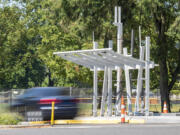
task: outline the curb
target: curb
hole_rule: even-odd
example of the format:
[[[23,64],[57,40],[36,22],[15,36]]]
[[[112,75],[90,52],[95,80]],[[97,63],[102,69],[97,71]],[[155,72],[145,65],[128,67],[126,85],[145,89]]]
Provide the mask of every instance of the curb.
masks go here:
[[[121,119],[108,119],[110,120],[106,119],[100,119],[102,120],[96,119],[98,120],[94,119],[83,119],[85,120],[79,119],[80,120],[76,119],[74,120],[56,120],[54,121],[54,125],[59,124],[59,125],[74,124],[121,124]],[[128,119],[128,117],[125,121],[125,123],[132,124],[139,124],[152,123],[157,123],[157,121],[155,122],[155,120],[150,120],[143,118],[138,119],[134,118]],[[30,122],[25,123],[28,125],[29,125],[50,124],[50,121],[34,121]],[[165,122],[161,120],[161,123],[167,123],[167,121]]]
[[[158,123],[180,123],[180,117],[173,116],[175,117],[159,116],[161,117],[156,116],[152,117],[153,116],[149,117],[127,117],[125,121],[125,123],[121,123],[121,119],[120,117],[104,118],[79,118],[72,120],[56,120],[54,121],[54,125],[60,125],[77,124],[144,124],[149,123],[153,124]],[[0,128],[38,128],[51,127],[51,121],[33,121],[31,122],[22,122],[18,124],[20,125],[0,125]]]
[[[55,119],[54,124],[120,124],[121,122],[121,120],[56,120]],[[30,125],[37,124],[46,124],[51,122],[49,121],[36,121],[34,122],[29,122]],[[126,120],[125,123],[128,123],[129,121],[130,120]]]
[[[121,120],[59,120],[55,121],[55,124],[117,124],[121,123]],[[128,120],[126,120],[126,123],[128,123]]]
[[[49,123],[48,125],[43,124],[39,124],[29,125],[31,124],[27,125],[28,124],[24,125],[0,125],[0,129],[5,128],[3,129],[14,128],[39,128],[50,127]]]

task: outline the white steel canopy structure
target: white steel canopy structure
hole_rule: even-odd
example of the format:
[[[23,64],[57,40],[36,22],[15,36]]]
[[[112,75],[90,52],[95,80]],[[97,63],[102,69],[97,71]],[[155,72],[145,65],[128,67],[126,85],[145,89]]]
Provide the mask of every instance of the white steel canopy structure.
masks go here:
[[[144,69],[148,72],[150,68],[154,68],[154,62],[148,60],[144,61],[140,56],[140,59],[137,59],[130,56],[132,55],[127,55],[127,48],[123,49],[124,54],[120,54],[118,53],[113,51],[112,48],[105,48],[101,49],[80,50],[75,51],[57,52],[52,53],[59,56],[64,59],[83,66],[88,68],[94,71],[94,84],[93,105],[93,113],[95,117],[97,114],[97,82],[97,70],[104,71],[104,77],[102,94],[101,109],[101,116],[104,116],[104,113],[105,99],[107,95],[108,97],[107,101],[108,105],[107,112],[110,117],[112,114],[112,70],[117,70],[119,66],[120,67],[125,70],[126,86],[127,95],[128,103],[128,112],[132,112],[131,103],[131,92],[129,74],[129,69],[138,69],[138,72],[142,74],[138,76],[137,90],[136,107],[137,107],[135,110],[139,111],[139,99],[142,87],[142,84],[138,84],[143,80],[142,75],[143,68]],[[147,40],[146,48],[146,53],[148,52],[149,44],[150,46],[149,40],[150,40],[147,36],[146,40]],[[148,100],[146,100],[146,102],[147,114],[149,110]],[[147,79],[147,77],[145,78],[147,86],[149,83],[149,75]],[[144,51],[143,52],[142,50],[140,54],[142,54],[143,56]],[[144,47],[140,47],[141,50],[145,48]],[[149,87],[147,90],[148,94],[149,92]],[[148,99],[148,95],[146,95],[146,99]],[[94,44],[98,44],[95,41]]]
[[[81,50],[61,52],[54,52],[53,54],[57,55],[64,59],[83,66],[88,68],[94,71],[93,86],[94,91],[93,92],[93,116],[97,116],[97,97],[98,81],[97,77],[98,71],[104,71],[104,76],[102,92],[101,107],[101,116],[104,116],[105,106],[105,100],[107,96],[107,115],[112,117],[112,72],[113,70],[117,71],[117,82],[116,87],[117,85],[116,94],[115,115],[119,115],[120,109],[120,91],[120,77],[121,69],[125,70],[125,76],[127,96],[128,112],[130,113],[132,112],[131,97],[131,91],[130,76],[129,69],[138,69],[136,96],[135,112],[139,112],[139,100],[142,89],[143,80],[145,80],[145,87],[146,85],[145,94],[145,114],[149,116],[149,104],[150,76],[149,71],[150,73],[150,68],[154,68],[154,62],[150,61],[150,37],[146,37],[145,41],[145,46],[141,46],[141,40],[140,41],[140,59],[134,58],[133,59],[132,55],[128,55],[127,48],[123,48],[123,53],[121,53],[122,38],[123,32],[122,28],[123,26],[121,22],[121,7],[115,7],[115,20],[114,25],[118,27],[117,34],[117,52],[113,51],[112,47],[113,43],[110,39],[109,42],[109,48],[98,49],[98,43],[93,41],[93,49],[85,50]],[[145,78],[143,78],[143,71],[145,68]],[[140,109],[144,112],[144,106]],[[145,58],[143,57],[146,53]]]
[[[104,70],[106,66],[116,70],[116,67],[120,67],[124,69],[125,65],[129,67],[131,69],[138,69],[140,66],[145,67],[145,61],[134,58],[133,58],[130,56],[124,56],[123,54],[119,54],[116,52],[115,52],[110,48],[103,48],[105,49],[101,49],[83,50],[74,51],[58,52],[54,52],[54,54],[59,56],[63,58],[64,59],[91,69],[94,69],[94,65],[95,66],[100,70]],[[153,62],[151,62],[152,67],[153,66]]]

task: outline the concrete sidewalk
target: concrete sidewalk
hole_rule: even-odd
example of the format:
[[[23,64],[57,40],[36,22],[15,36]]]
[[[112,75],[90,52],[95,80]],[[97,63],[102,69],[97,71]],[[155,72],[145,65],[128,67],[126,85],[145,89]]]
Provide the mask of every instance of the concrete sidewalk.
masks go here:
[[[144,123],[153,123],[151,124],[156,123],[180,123],[180,117],[178,116],[139,116],[135,117],[129,117],[129,123],[137,123],[138,125],[138,122],[144,121]]]
[[[109,117],[105,116],[106,117],[77,117],[73,120],[56,120],[55,119],[54,124],[121,124],[121,118],[120,116],[116,117],[116,116]],[[179,123],[180,125],[180,116],[127,116],[125,117],[126,121],[124,121],[128,124],[145,124],[149,123],[153,124],[164,123]],[[32,128],[30,127],[36,128],[40,128],[50,126],[50,121],[36,121],[32,122],[22,122],[18,124],[20,125],[0,125],[0,128]]]
[[[120,116],[116,117],[117,116],[108,117],[104,116],[106,117],[77,117],[73,120],[55,120],[54,124],[120,124],[121,122],[121,118]],[[154,123],[180,123],[180,117],[178,116],[126,116],[125,118],[125,122],[131,124],[137,124]],[[35,122],[29,122],[29,124],[37,124],[50,123],[47,121],[42,121],[38,122],[39,121]]]

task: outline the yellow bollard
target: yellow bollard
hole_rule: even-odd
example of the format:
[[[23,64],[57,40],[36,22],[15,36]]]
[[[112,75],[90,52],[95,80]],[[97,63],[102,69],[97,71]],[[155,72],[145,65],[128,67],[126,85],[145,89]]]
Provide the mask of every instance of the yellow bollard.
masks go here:
[[[52,102],[52,106],[51,115],[51,125],[54,125],[54,108],[55,102]]]

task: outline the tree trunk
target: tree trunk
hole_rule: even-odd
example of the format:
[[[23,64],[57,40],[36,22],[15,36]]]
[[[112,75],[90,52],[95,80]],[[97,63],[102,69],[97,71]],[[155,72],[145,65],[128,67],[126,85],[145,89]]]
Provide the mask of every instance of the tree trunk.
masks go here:
[[[159,34],[158,38],[158,42],[157,42],[159,46],[158,52],[159,56],[159,60],[160,72],[160,86],[161,102],[161,112],[163,112],[164,102],[166,102],[167,106],[168,112],[171,112],[170,107],[169,88],[168,90],[168,76],[167,59],[167,50],[168,52],[167,46],[166,37],[164,33],[164,26],[161,26],[161,30],[162,30]]]
[[[52,78],[50,69],[48,69],[48,86],[54,86],[54,82]]]
[[[155,22],[158,33],[157,45],[159,46],[158,51],[158,58],[160,69],[160,86],[161,102],[161,112],[163,112],[163,110],[164,102],[166,101],[168,112],[171,112],[170,107],[169,91],[168,86],[168,74],[167,61],[167,57],[168,47],[167,38],[165,34],[165,33],[167,30],[165,20],[164,13],[158,14],[158,12],[154,12],[154,14]],[[156,8],[160,10],[160,8],[158,7]]]
[[[168,112],[171,112],[170,107],[169,91],[168,88],[168,72],[166,63],[166,59],[162,59],[162,61],[161,59],[159,63],[160,67],[160,86],[161,102],[161,110],[163,113],[163,109],[164,103],[166,100]]]

